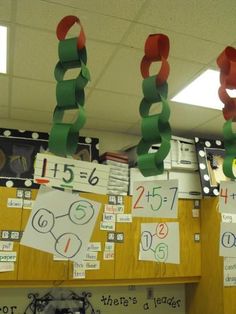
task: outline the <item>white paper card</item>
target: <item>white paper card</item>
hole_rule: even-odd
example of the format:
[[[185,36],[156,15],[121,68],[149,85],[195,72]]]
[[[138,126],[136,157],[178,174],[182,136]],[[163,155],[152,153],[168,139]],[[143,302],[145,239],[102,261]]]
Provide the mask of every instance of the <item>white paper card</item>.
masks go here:
[[[28,222],[21,240],[21,244],[70,259],[74,261],[79,262],[84,259],[93,229],[96,222],[99,210],[101,204],[72,194],[68,192],[64,192],[57,190],[41,186],[38,195],[31,212]]]
[[[224,257],[224,286],[236,286],[236,258],[228,257]]]
[[[87,251],[97,252],[101,251],[101,242],[91,242],[88,244]]]
[[[110,166],[84,161],[60,157],[53,155],[38,153],[36,157],[35,166],[34,181],[40,184],[44,184],[50,187],[57,187],[76,190],[85,191],[103,194],[107,194],[107,188],[110,169]]]
[[[236,223],[236,214],[231,214],[223,213],[222,212],[221,217],[222,222],[227,223]]]
[[[103,259],[106,260],[114,260],[114,252],[104,251],[103,254]]]
[[[132,221],[132,214],[117,214],[117,222],[122,223],[131,223]]]
[[[12,241],[0,241],[0,251],[12,251],[13,249],[14,242]]]
[[[140,250],[139,259],[142,260],[161,262],[179,264],[180,262],[179,234],[179,222],[168,222],[164,223],[162,222],[160,223],[141,223],[141,229]]]
[[[108,251],[113,252],[115,248],[115,243],[113,242],[105,242],[105,246],[104,251]]]
[[[178,213],[177,212],[178,190],[178,180],[168,180],[170,181],[162,180],[159,181],[146,181],[134,182],[133,188],[132,209],[133,217],[154,217],[173,218],[177,218]]]
[[[97,260],[97,258],[98,252],[86,252],[86,254],[84,260],[88,261],[86,260],[93,260],[91,261]]]
[[[116,220],[116,215],[112,213],[103,213],[103,221],[115,222]]]
[[[22,208],[23,206],[23,199],[19,198],[8,198],[7,203],[7,207],[10,208]]]
[[[84,261],[85,265],[85,270],[95,270],[100,269],[100,261]]]
[[[1,262],[0,265],[0,272],[10,272],[14,271],[14,262]]]
[[[85,273],[85,267],[84,263],[78,263],[74,262],[73,265],[73,279],[84,279],[86,274]]]
[[[220,239],[219,244],[220,250],[220,256],[231,257],[236,257],[236,223],[221,223],[220,230]]]
[[[219,197],[219,211],[222,213],[227,213],[236,214],[236,182],[232,181],[222,181],[220,182]]]
[[[15,252],[0,252],[0,262],[14,262],[16,261],[17,253]]]
[[[101,221],[100,224],[100,230],[102,230],[115,231],[115,224],[116,223],[112,222]]]

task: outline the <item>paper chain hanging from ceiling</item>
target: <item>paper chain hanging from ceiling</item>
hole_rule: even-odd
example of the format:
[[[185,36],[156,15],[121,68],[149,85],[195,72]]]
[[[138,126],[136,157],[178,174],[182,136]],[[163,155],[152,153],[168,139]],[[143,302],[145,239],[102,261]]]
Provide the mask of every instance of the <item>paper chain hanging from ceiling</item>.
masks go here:
[[[84,89],[90,79],[90,75],[86,66],[87,60],[87,54],[85,44],[86,39],[84,31],[80,21],[76,16],[66,16],[58,24],[56,33],[59,41],[58,48],[58,52],[59,60],[55,68],[54,75],[57,82],[56,89],[56,96],[57,104],[54,111],[53,118],[53,124],[49,138],[49,151],[57,155],[62,156],[72,155],[76,150],[78,141],[79,131],[83,126],[85,124],[86,118],[84,109],[85,97]],[[63,120],[65,113],[73,109],[77,109],[76,116],[74,123],[63,123]],[[78,37],[66,39],[67,34],[71,28],[76,22],[80,27],[80,32]],[[67,71],[75,68],[81,68],[79,75],[74,79],[63,80]]]
[[[219,97],[224,104],[223,115],[226,121],[223,127],[223,133],[225,149],[225,156],[223,164],[223,171],[226,176],[232,179],[236,179],[236,172],[233,171],[236,165],[236,135],[233,130],[233,124],[236,120],[236,97],[230,97],[226,89],[236,89],[236,49],[232,47],[226,47],[224,51],[221,53],[217,59],[217,63],[220,69],[220,86],[218,91]]]
[[[169,125],[170,109],[167,101],[168,87],[167,80],[169,73],[169,65],[167,60],[169,52],[169,40],[167,36],[162,34],[151,34],[147,39],[145,45],[145,54],[142,59],[140,67],[142,76],[144,79],[142,85],[143,94],[144,96],[140,104],[139,111],[142,118],[141,127],[142,138],[137,147],[137,154],[138,156],[137,160],[139,169],[144,176],[149,176],[161,174],[164,170],[164,158],[168,155],[170,148],[171,132],[170,123]],[[149,71],[151,64],[156,61],[160,61],[161,63],[160,69],[157,75],[150,76]],[[161,112],[157,114],[151,115],[149,114],[152,104],[157,102],[161,102],[162,104]],[[159,148],[157,152],[149,152],[149,150],[153,144],[159,144]]]

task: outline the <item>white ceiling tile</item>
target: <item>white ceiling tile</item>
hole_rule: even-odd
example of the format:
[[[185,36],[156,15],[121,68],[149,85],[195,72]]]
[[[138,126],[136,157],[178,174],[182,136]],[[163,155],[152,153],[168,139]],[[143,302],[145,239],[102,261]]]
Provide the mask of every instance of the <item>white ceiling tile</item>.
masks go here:
[[[13,78],[12,85],[12,90],[11,107],[23,109],[34,110],[37,112],[37,110],[42,111],[49,111],[53,112],[56,104],[56,94],[55,92],[56,84],[52,83],[23,79],[17,78]]]
[[[50,0],[50,2],[55,3],[59,3],[65,5],[74,7],[80,9],[84,9],[92,12],[96,12],[100,13],[104,15],[116,16],[122,18],[129,19],[133,19],[136,15],[141,7],[145,2],[145,0],[109,0],[79,0],[81,1],[75,0],[67,0],[66,2],[63,0]]]
[[[168,82],[169,90],[169,99],[182,89],[193,80],[196,76],[200,74],[200,73],[205,67],[201,64],[193,62],[182,60],[171,57],[168,59],[170,66],[170,73],[167,82]]]
[[[170,124],[174,133],[178,130],[185,130],[186,132],[198,126],[208,122],[209,120],[213,119],[218,116],[220,111],[218,110],[203,108],[201,108],[197,106],[193,106],[185,104],[182,104],[170,101],[171,114],[170,119]]]
[[[8,106],[9,98],[9,76],[5,75],[0,75],[0,106]]]
[[[133,23],[132,22],[132,26],[126,36],[122,43],[131,47],[133,47],[141,49],[144,51],[144,48],[147,37],[151,34],[156,33],[155,28],[156,27],[141,24]]]
[[[89,87],[93,86],[96,81],[101,74],[106,68],[106,65],[108,61],[115,49],[115,46],[110,44],[98,42],[92,40],[88,40],[86,45],[88,58],[87,65],[90,72],[91,77],[91,81],[88,84]]]
[[[55,32],[57,25],[63,17],[69,15],[73,15],[78,16],[84,28],[85,32],[87,38],[92,38],[96,40],[103,40],[103,41],[116,43],[120,41],[123,35],[126,31],[130,25],[129,21],[119,19],[95,13],[91,13],[86,11],[83,11],[66,6],[62,5],[58,5],[51,2],[26,0],[22,0],[18,2],[17,13],[17,22],[24,25],[36,27],[41,29],[45,29],[50,30]],[[74,26],[72,33],[77,35],[79,31],[78,27]]]
[[[139,137],[141,141],[141,120],[140,118],[140,122],[129,125],[131,126],[127,129],[127,133],[130,134],[136,135],[139,136]]]
[[[138,95],[136,96],[142,95],[142,79],[139,67],[143,55],[142,51],[137,50],[128,48],[121,48],[114,57],[104,73],[101,78],[96,87],[100,89],[108,90],[134,95]]]
[[[104,130],[114,132],[118,132],[125,133],[129,126],[129,123],[122,122],[118,122],[112,121],[104,117],[104,119],[99,118],[94,118],[88,117],[86,123],[84,127],[84,129],[93,129]]]
[[[5,21],[10,21],[11,17],[11,11],[12,1],[10,0],[0,0],[0,20]]]
[[[225,121],[222,113],[221,113],[217,115],[219,116],[213,117],[215,118],[210,119],[204,123],[200,124],[192,129],[191,132],[193,132],[198,136],[206,137],[209,136],[218,136],[219,138],[223,138],[223,125]]]
[[[235,35],[229,30],[234,29],[235,22],[236,8],[234,0],[221,0],[217,1],[213,0],[199,0],[194,2],[187,0],[181,0],[177,2],[173,0],[160,0],[162,1],[151,0],[144,10],[139,19],[139,21],[149,25],[154,25],[160,28],[191,35],[196,37],[213,41],[220,43],[229,43],[235,40]]]
[[[50,112],[40,111],[30,110],[26,110],[15,108],[11,108],[10,116],[12,119],[21,120],[27,121],[44,123],[48,124],[51,123],[52,119],[52,113]]]
[[[139,108],[140,98],[135,96],[131,96],[122,94],[112,93],[104,91],[98,90],[94,90],[88,99],[86,107],[86,111],[88,118],[92,117],[94,118],[98,116],[113,122],[113,121],[118,122],[131,123],[136,122],[139,118]]]
[[[14,53],[13,68],[13,72],[15,76],[20,76],[26,78],[30,78],[48,81],[55,81],[54,76],[54,69],[58,59],[57,56],[57,41],[54,35],[46,32],[38,31],[31,29],[18,26],[16,30]]]

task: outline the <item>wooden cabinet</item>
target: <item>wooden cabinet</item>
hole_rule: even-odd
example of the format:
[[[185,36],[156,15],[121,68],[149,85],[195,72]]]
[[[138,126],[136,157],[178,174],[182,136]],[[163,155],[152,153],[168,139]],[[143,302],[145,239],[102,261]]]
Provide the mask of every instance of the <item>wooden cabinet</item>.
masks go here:
[[[132,224],[118,224],[117,231],[119,232],[123,232],[125,240],[123,244],[116,244],[115,265],[115,279],[133,279],[156,278],[174,278],[178,277],[183,279],[183,283],[185,281],[184,277],[195,277],[201,275],[201,264],[200,253],[201,255],[200,243],[194,241],[194,235],[200,233],[200,218],[192,218],[193,200],[180,200],[178,204],[179,210],[179,219],[166,219],[140,218],[133,218]],[[180,264],[158,263],[159,262],[141,261],[139,259],[139,248],[141,224],[149,222],[158,222],[167,221],[179,221],[180,231]],[[127,210],[130,212],[131,208],[131,198],[129,198],[129,205]]]
[[[16,198],[16,189],[12,188],[0,187],[0,205],[1,203],[0,210],[0,228],[1,232],[5,230],[19,231],[21,226],[21,212],[22,212],[21,208],[12,207],[8,207],[7,205],[9,197],[10,198]],[[13,247],[13,251],[16,252],[17,256],[16,262],[14,262],[14,271],[6,272],[0,272],[0,280],[15,280],[17,279],[17,275],[19,262],[19,242],[15,241]]]
[[[120,232],[124,234],[124,243],[115,243],[115,256],[114,260],[104,260],[103,255],[105,243],[107,242],[108,231],[100,230],[100,223],[103,219],[104,205],[108,203],[108,196],[89,193],[80,193],[80,196],[99,202],[101,206],[97,221],[91,237],[90,242],[100,242],[102,251],[98,253],[98,259],[100,262],[100,269],[96,270],[86,270],[86,279],[73,279],[73,263],[69,261],[57,261],[53,259],[53,255],[45,252],[22,245],[17,242],[14,243],[14,248],[17,252],[17,260],[14,272],[10,272],[0,273],[0,280],[15,280],[27,282],[27,281],[49,282],[49,281],[79,284],[106,282],[115,283],[124,282],[131,283],[139,280],[147,283],[151,280],[164,279],[171,282],[185,282],[192,278],[190,281],[195,281],[200,274],[200,243],[194,242],[194,234],[200,232],[199,218],[192,218],[193,201],[189,200],[179,200],[179,219],[172,219],[134,218],[132,223],[116,223],[116,232]],[[179,221],[180,225],[180,249],[181,255],[180,260],[181,264],[177,265],[146,261],[139,261],[139,248],[141,223],[148,222],[156,222],[158,221]],[[7,198],[16,198],[16,189],[10,188],[1,188],[1,198],[3,206],[0,212],[0,225],[2,230],[24,230],[28,220],[31,210],[23,208],[7,208]],[[125,213],[130,213],[132,198],[126,196],[124,201],[125,209]],[[37,190],[32,190],[32,198],[35,199],[37,195]]]
[[[198,284],[186,285],[186,296],[187,304],[186,306],[187,314],[197,314],[201,313],[208,314],[232,314],[236,312],[236,287],[223,287],[223,257],[219,256],[220,219],[220,214],[218,211],[218,204],[219,200],[216,196],[212,198],[201,200],[201,224],[202,262],[202,277]]]

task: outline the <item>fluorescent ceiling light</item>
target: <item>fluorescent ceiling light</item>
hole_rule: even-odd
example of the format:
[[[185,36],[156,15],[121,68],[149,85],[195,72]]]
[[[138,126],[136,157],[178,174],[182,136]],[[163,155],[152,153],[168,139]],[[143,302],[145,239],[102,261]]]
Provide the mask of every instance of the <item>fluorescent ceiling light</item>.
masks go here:
[[[0,73],[6,73],[7,71],[7,27],[3,26],[0,26],[0,41],[1,45],[0,50]]]
[[[209,69],[204,72],[186,87],[175,96],[171,100],[182,103],[186,103],[186,104],[209,108],[222,110],[224,104],[220,100],[218,96],[218,89],[220,85],[219,76],[219,71]],[[233,90],[226,90],[232,98],[236,96],[232,94]]]

